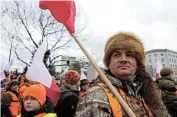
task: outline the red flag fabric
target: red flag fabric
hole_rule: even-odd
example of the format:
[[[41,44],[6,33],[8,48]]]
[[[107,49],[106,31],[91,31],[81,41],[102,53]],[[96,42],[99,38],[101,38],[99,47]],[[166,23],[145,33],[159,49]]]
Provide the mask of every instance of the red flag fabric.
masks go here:
[[[55,80],[52,79],[52,83],[50,88],[49,88],[45,86],[46,91],[47,95],[51,100],[56,107],[56,105],[59,99],[61,93],[60,92],[59,88],[56,83]]]
[[[74,33],[75,32],[74,25],[76,12],[75,3],[74,1],[52,1],[40,0],[39,7],[42,9],[46,10],[46,9],[50,10],[51,13],[55,19],[61,23],[63,23],[67,29],[70,33]]]

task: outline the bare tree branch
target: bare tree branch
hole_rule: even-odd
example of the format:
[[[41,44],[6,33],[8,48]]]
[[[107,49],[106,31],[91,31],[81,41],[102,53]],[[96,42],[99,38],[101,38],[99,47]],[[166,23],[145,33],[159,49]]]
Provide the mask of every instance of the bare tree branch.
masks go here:
[[[64,55],[59,55],[55,57],[51,60],[51,62],[60,57]]]
[[[13,40],[12,39],[11,43],[9,55],[9,62],[10,62],[12,51],[13,44]]]
[[[16,1],[16,4],[18,12],[17,12],[21,22],[26,30],[29,36],[33,43],[36,47],[37,49],[38,47],[38,46],[34,40],[30,32],[29,31],[29,30],[25,24],[21,15],[19,11],[19,5]]]
[[[15,53],[18,60],[19,60],[25,64],[29,67],[30,65],[19,57],[16,51],[16,50],[15,48],[14,53]]]
[[[54,65],[57,66],[68,66],[68,64],[63,64],[61,65]]]
[[[55,44],[52,46],[51,50],[52,52],[54,48],[58,43],[59,42],[62,40],[60,39],[64,36],[61,35]]]
[[[71,40],[72,39],[68,39],[68,41],[62,45],[57,47],[51,51],[51,53],[57,50],[58,49],[63,47],[67,45]]]
[[[4,32],[3,33],[5,38],[10,37],[10,40],[13,36],[14,43],[12,44],[12,48],[11,52],[14,52],[17,57],[17,59],[21,61],[23,63],[29,66],[30,65],[30,61],[32,61],[35,53],[42,42],[45,41],[47,42],[46,50],[48,50],[52,53],[47,61],[49,61],[49,65],[46,66],[55,66],[60,60],[61,55],[56,56],[55,52],[61,49],[68,47],[67,45],[71,40],[71,38],[66,39],[64,36],[67,32],[67,31],[63,24],[58,23],[53,17],[50,13],[40,10],[35,6],[39,4],[27,4],[23,1],[19,1],[15,0],[7,3],[5,2],[3,5],[3,14],[4,19],[1,25],[3,25]],[[19,51],[19,49],[23,49],[29,51],[31,56],[28,58],[28,62],[24,60],[23,59],[20,53],[18,52],[22,52],[24,51]],[[36,32],[39,34],[40,38],[36,40]],[[6,20],[11,21],[7,23],[8,22]],[[84,26],[85,28],[85,25],[81,25]],[[10,42],[9,45],[11,44]],[[64,65],[59,65],[62,66]]]

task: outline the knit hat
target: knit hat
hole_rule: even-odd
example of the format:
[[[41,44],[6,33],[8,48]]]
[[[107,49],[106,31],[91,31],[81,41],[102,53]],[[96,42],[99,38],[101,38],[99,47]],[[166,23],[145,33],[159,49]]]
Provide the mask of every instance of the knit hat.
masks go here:
[[[122,33],[118,33],[112,36],[108,41],[105,47],[104,54],[104,63],[107,68],[109,67],[110,59],[111,56],[113,52],[117,49],[122,49],[129,50],[138,54],[140,58],[139,57],[140,61],[139,62],[144,65],[145,61],[145,54],[143,45],[139,38],[135,35],[134,34],[121,32]]]
[[[80,79],[80,75],[77,71],[73,70],[68,70],[65,75],[65,82],[68,84],[73,85],[77,83]]]
[[[27,88],[26,89],[23,94],[23,98],[24,100],[26,96],[30,96],[36,98],[34,99],[38,100],[38,102],[39,102],[41,106],[45,103],[46,99],[46,91],[44,86],[40,84],[36,84],[32,85]]]
[[[160,74],[162,77],[170,75],[172,73],[173,73],[172,69],[168,68],[163,68],[160,72]]]

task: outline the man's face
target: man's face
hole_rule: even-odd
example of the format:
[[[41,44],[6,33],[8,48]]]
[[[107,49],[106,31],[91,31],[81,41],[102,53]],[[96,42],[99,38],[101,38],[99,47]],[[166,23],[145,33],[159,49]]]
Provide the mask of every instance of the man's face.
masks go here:
[[[10,89],[14,91],[18,91],[18,86],[19,85],[15,84],[11,86],[10,85]]]
[[[117,49],[111,56],[110,61],[109,68],[113,75],[116,77],[120,78],[122,80],[133,81],[135,77],[135,73],[137,68],[137,63],[135,57],[135,56],[131,51],[123,50],[119,50]]]
[[[65,80],[61,79],[63,80],[60,80],[60,85],[65,85]]]
[[[81,86],[81,88],[82,90],[87,91],[90,87],[90,83],[88,83]]]
[[[169,77],[173,80],[175,80],[175,73],[174,72],[170,74]]]

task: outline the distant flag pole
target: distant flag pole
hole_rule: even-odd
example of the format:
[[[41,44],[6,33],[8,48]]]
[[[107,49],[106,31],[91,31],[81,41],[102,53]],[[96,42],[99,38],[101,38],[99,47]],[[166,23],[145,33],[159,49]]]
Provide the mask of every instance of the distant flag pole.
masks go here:
[[[162,66],[162,65],[159,60],[157,60],[156,69],[156,81],[159,77],[160,79],[160,72],[163,67]]]
[[[40,0],[39,5],[40,8],[46,10],[46,9],[50,10],[50,11],[53,16],[58,22],[63,23],[69,32],[72,37],[73,37],[76,42],[80,47],[85,54],[88,59],[89,59],[93,66],[99,74],[100,75],[102,79],[110,89],[113,93],[119,102],[130,117],[136,117],[135,115],[128,105],[123,99],[117,91],[115,87],[113,87],[113,86],[106,76],[101,70],[94,59],[90,56],[86,49],[77,38],[74,33],[75,33],[74,25],[75,21],[76,10],[74,1],[73,0],[69,1],[60,1]]]

